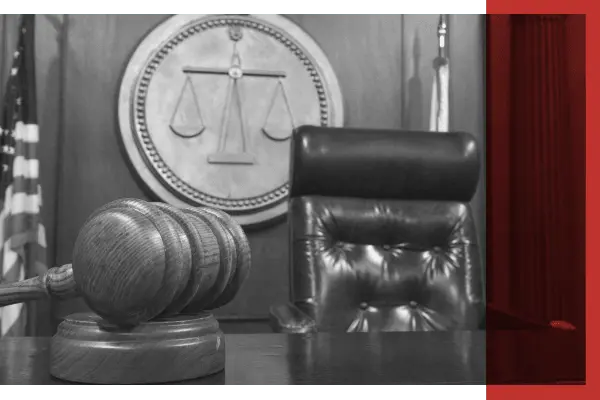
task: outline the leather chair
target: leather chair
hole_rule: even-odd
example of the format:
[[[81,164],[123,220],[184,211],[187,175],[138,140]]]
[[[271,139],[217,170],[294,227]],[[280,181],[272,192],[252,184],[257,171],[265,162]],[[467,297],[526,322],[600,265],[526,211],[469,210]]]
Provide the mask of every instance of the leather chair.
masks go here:
[[[478,186],[480,163],[477,144],[471,135],[464,133],[443,133],[318,127],[302,126],[294,132],[291,148],[290,194],[288,218],[290,233],[290,304],[272,307],[270,315],[273,329],[278,332],[342,331],[355,332],[380,331],[413,331],[479,329],[484,322],[483,284],[479,248],[469,202]]]

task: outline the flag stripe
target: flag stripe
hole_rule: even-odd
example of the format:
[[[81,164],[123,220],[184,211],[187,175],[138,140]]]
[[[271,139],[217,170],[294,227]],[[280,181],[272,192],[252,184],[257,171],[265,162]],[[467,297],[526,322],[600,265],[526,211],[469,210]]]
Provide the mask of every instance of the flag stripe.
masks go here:
[[[29,159],[24,156],[14,156],[13,173],[13,177],[22,177],[28,179],[37,180],[39,177],[39,161],[33,158],[29,158]],[[37,185],[37,182],[32,182],[31,184]],[[21,151],[20,154],[24,154]]]
[[[34,124],[25,124],[21,122],[17,122],[15,130],[15,140],[20,141],[27,143],[31,143],[35,144],[39,142],[39,133],[38,126]]]
[[[6,268],[3,272],[3,281],[9,282],[13,282],[17,281],[21,279],[21,273],[23,270],[21,263],[19,261],[19,257],[17,253],[13,251],[4,252],[3,263]],[[11,265],[8,267],[5,266]]]
[[[44,231],[39,223],[39,215],[35,214],[19,214],[17,215],[11,215],[0,220],[3,223],[4,235],[1,236],[12,238],[12,247],[21,246],[25,243],[29,243],[36,242],[43,247],[45,247],[46,243]],[[39,226],[37,231],[31,231],[23,232],[19,227],[28,224],[38,224]]]
[[[14,193],[12,196],[12,203],[8,209],[12,215],[16,215],[22,213],[39,213],[40,207],[38,195],[30,195],[20,192],[22,193]]]
[[[23,332],[25,332],[26,312],[24,304],[15,304],[13,305],[7,306],[1,309],[0,320],[2,322],[1,326],[0,337],[5,336],[23,336]]]
[[[40,189],[38,185],[37,179],[26,178],[22,176],[19,176],[14,178],[12,185],[14,192],[19,193],[24,193],[28,195],[38,195],[38,202],[41,202]]]
[[[1,132],[0,137],[0,152],[2,168],[0,211],[1,274],[0,279],[7,282],[13,282],[44,273],[47,269],[45,262],[46,242],[45,231],[41,221],[42,194],[39,182],[40,165],[37,156],[37,146],[39,142],[39,132],[37,124],[35,89],[34,42],[34,15],[22,15],[19,30],[19,40],[5,94],[0,121]],[[23,304],[17,304],[0,309],[0,335],[17,336],[25,335],[27,306]]]

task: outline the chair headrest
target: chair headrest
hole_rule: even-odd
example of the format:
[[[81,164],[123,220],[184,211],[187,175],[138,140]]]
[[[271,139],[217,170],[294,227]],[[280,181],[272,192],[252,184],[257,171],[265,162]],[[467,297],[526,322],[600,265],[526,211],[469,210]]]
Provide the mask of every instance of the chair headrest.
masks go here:
[[[312,195],[369,198],[469,202],[473,196],[478,185],[480,165],[477,143],[472,135],[462,132],[452,132],[448,133],[346,128],[333,128],[309,126],[301,126],[295,130],[292,138],[290,166],[290,197]]]

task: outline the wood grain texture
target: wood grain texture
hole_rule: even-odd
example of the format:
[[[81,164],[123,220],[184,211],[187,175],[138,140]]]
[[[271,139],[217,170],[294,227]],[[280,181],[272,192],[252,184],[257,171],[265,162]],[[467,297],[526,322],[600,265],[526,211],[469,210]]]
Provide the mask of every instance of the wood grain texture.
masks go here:
[[[91,212],[105,203],[123,197],[146,199],[147,198],[134,179],[122,156],[117,139],[116,110],[118,83],[127,58],[141,37],[166,16],[66,15],[65,20],[68,26],[63,58],[64,78],[63,86],[64,96],[64,111],[61,117],[63,128],[61,148],[63,154],[59,170],[60,180],[57,197],[58,201],[56,239],[56,260],[70,260],[77,233]],[[82,300],[57,303],[54,318],[60,319],[73,312],[89,309]]]
[[[320,45],[330,61],[339,79],[345,103],[346,126],[357,127],[388,128],[401,126],[401,97],[403,92],[402,71],[402,48],[401,44],[403,35],[402,16],[398,15],[289,15],[288,17],[305,29]]]
[[[350,384],[458,384],[462,383],[483,384],[522,384],[573,383],[586,384],[585,331],[535,330],[522,330],[434,332],[370,334],[366,335],[341,333],[312,335],[257,334],[238,334],[226,335],[226,371],[202,379],[180,382],[189,385],[218,384]],[[50,377],[48,370],[50,340],[46,338],[7,338],[0,341],[0,370],[0,384],[36,384],[55,385],[69,383]],[[494,357],[486,357],[486,341],[488,351],[494,349]],[[493,373],[494,383],[487,378]]]
[[[50,296],[60,299],[66,299],[75,297],[79,295],[78,289],[73,278],[73,272],[71,263],[60,267],[50,268],[44,275],[31,278],[22,281],[11,283],[0,284],[0,307],[32,300],[45,299]]]
[[[287,221],[284,220],[276,224],[265,227],[259,230],[246,231],[252,254],[252,271],[247,278],[247,282],[241,287],[237,296],[228,304],[215,311],[215,316],[220,319],[266,319],[268,315],[268,310],[271,305],[281,301],[286,301],[289,295],[288,283],[289,279],[288,269],[289,261],[288,226]]]
[[[126,162],[119,143],[116,112],[118,88],[128,57],[145,34],[168,16],[164,15],[70,15],[66,16],[38,16],[38,34],[47,46],[38,45],[38,53],[45,61],[38,65],[40,107],[46,114],[41,140],[47,140],[42,162],[42,181],[45,205],[56,200],[57,210],[48,217],[47,224],[52,265],[69,262],[77,233],[90,213],[99,206],[117,198],[128,197],[154,200],[135,179]],[[346,125],[354,127],[405,128],[415,125],[424,126],[429,116],[432,75],[431,63],[435,54],[437,17],[432,15],[292,15],[288,17],[307,31],[323,49],[338,76],[345,101]],[[288,271],[289,257],[287,223],[283,220],[258,229],[246,231],[252,251],[253,270],[235,299],[215,312],[218,318],[266,318],[271,305],[286,302],[288,295]],[[455,90],[464,93],[451,102],[452,121],[457,128],[469,127],[470,121],[482,117],[476,114],[483,103],[481,97],[467,95],[467,91],[477,92],[482,78],[477,72],[483,65],[483,58],[475,68],[479,49],[473,49],[474,43],[482,34],[475,23],[460,24],[473,16],[453,16],[450,21],[452,97]],[[421,91],[409,95],[409,81],[413,76],[413,43],[418,30],[421,50],[418,65]],[[59,319],[70,313],[88,309],[81,300],[56,303],[54,316]],[[54,26],[58,19],[64,45],[61,58],[56,58],[60,42]],[[56,177],[51,172],[53,163],[60,163]],[[54,77],[60,74],[64,79],[60,85]],[[477,214],[485,215],[485,208],[479,206]],[[458,29],[460,33],[457,39],[452,33]],[[44,182],[44,172],[52,178]],[[452,112],[457,106],[460,112]],[[460,60],[465,55],[467,62]]]
[[[230,390],[236,386],[242,389],[249,387],[271,391],[277,386],[286,391],[310,390],[316,387],[329,386],[332,391],[350,387],[357,391],[366,386],[388,386],[390,390],[407,390],[400,385],[485,385],[485,332],[420,332],[416,334],[392,333],[362,335],[345,333],[309,335],[260,334],[256,335],[239,334],[226,335],[226,368],[224,372],[203,378],[169,385],[138,387],[138,391],[171,391],[176,386],[188,386],[187,390],[205,391]],[[0,340],[0,370],[8,372],[0,375],[0,386],[38,386],[53,387],[58,390],[59,386],[72,385],[71,389],[98,390],[104,389],[74,385],[51,377],[48,372],[50,342],[45,338],[31,338],[13,339]],[[505,333],[507,345],[516,336],[514,332]],[[539,366],[534,359],[526,356],[520,360],[529,360],[529,365]],[[544,345],[562,342],[555,339],[543,341]],[[561,343],[567,344],[572,343],[567,339]]]
[[[122,326],[133,326],[158,316],[174,315],[183,310],[194,313],[214,308],[231,300],[237,293],[243,281],[234,281],[238,263],[238,255],[249,263],[249,248],[244,233],[235,221],[223,217],[220,213],[201,208],[185,208],[180,210],[165,204],[150,203],[134,199],[121,199],[109,203],[92,213],[80,232],[73,251],[74,276],[80,290],[89,306],[98,314],[113,323]],[[237,231],[238,241],[234,237],[233,230]]]
[[[142,321],[150,319],[161,313],[173,299],[180,282],[168,279],[168,273],[181,266],[173,264],[172,260],[168,260],[166,246],[163,242],[162,234],[148,217],[131,208],[115,208],[96,215],[86,223],[80,232],[73,251],[74,277],[89,307],[101,316],[119,324],[134,325]]]
[[[77,314],[67,317],[59,326],[57,334],[52,338],[50,349],[50,373],[57,378],[81,383],[104,384],[137,384],[162,383],[194,379],[222,371],[225,367],[225,340],[216,320],[209,314],[166,318],[142,324],[131,330],[124,330],[108,324],[93,314]]]
[[[35,59],[38,108],[38,123],[40,130],[40,146],[42,150],[37,152],[40,162],[40,183],[43,189],[42,220],[46,228],[47,247],[46,252],[49,265],[53,265],[56,237],[54,233],[57,198],[56,194],[57,180],[57,167],[60,159],[59,152],[59,136],[60,113],[62,98],[61,72],[60,63],[61,42],[63,35],[63,19],[61,15],[36,15],[35,22]],[[18,29],[18,15],[1,15],[0,20],[0,100],[6,88],[6,84],[16,45]],[[41,302],[28,303],[27,330],[30,334],[50,335],[52,331],[50,322],[51,302]],[[26,278],[32,278],[31,273],[26,272]]]
[[[236,265],[231,278],[228,284],[221,295],[214,303],[212,307],[217,308],[225,305],[232,301],[237,294],[249,275],[251,267],[251,249],[246,234],[238,223],[226,213],[220,210],[209,208],[202,208],[205,212],[214,215],[229,231],[233,238],[237,252]]]
[[[87,219],[84,229],[91,227],[94,220],[97,224],[88,231],[81,231],[75,244],[73,259],[77,265],[75,277],[82,287],[87,283],[98,287],[97,293],[104,297],[103,290],[109,291],[109,285],[105,288],[103,279],[109,279],[107,269],[117,268],[134,280],[144,280],[143,284],[150,284],[152,278],[161,280],[157,289],[139,321],[152,318],[161,313],[181,294],[187,285],[192,267],[190,240],[181,225],[169,215],[155,205],[139,199],[119,199],[100,207]],[[126,210],[130,210],[145,218],[155,230],[146,232],[142,227],[137,234],[135,228],[127,234],[126,218],[118,215]],[[107,315],[130,312],[127,310],[118,310],[125,305],[116,299],[124,299],[125,292],[117,280],[117,286],[110,286],[114,292],[116,303],[108,307],[114,311]],[[162,265],[119,258],[129,254],[145,257],[160,251],[164,258]],[[82,281],[77,275],[86,271],[98,274],[99,282]],[[103,238],[105,243],[100,242],[98,253],[92,251],[94,245]],[[127,252],[112,256],[111,252],[118,253],[119,246],[125,247]],[[137,285],[130,281],[131,285],[123,285],[133,293]],[[115,211],[114,231],[109,219]],[[154,233],[158,233],[159,244],[151,240]],[[76,263],[76,254],[84,257]],[[94,309],[100,315],[107,316],[104,312]],[[120,279],[119,274],[112,279]],[[80,242],[80,238],[89,242]]]
[[[60,182],[59,169],[63,153],[61,149],[62,137],[62,117],[64,101],[64,74],[63,61],[64,45],[67,34],[67,27],[64,15],[36,15],[35,41],[36,45],[35,55],[38,108],[38,120],[40,136],[40,146],[42,150],[38,152],[40,163],[40,183],[43,195],[42,220],[46,229],[46,239],[47,243],[46,254],[47,264],[51,266],[55,265],[56,255],[57,233],[58,187]],[[30,317],[36,316],[37,324],[32,334],[43,335],[52,335],[51,317],[55,303],[51,302],[36,302],[35,313],[31,312]]]
[[[198,293],[198,296],[191,301],[183,311],[193,313],[214,308],[214,305],[221,295],[235,274],[237,266],[237,254],[238,250],[232,234],[222,222],[213,215],[200,208],[183,208],[182,211],[189,217],[209,226],[219,245],[220,263],[216,279],[212,287],[206,293]]]
[[[61,299],[81,295],[89,307],[111,324],[121,327],[133,327],[158,316],[165,317],[179,314],[183,309],[188,314],[216,308],[229,302],[238,292],[250,267],[250,250],[247,239],[239,224],[221,212],[203,208],[187,208],[180,210],[167,204],[151,203],[135,199],[120,199],[103,206],[92,213],[80,231],[73,249],[73,264],[51,269],[42,276],[19,282],[0,285],[0,307],[29,300],[39,299],[48,295]]]
[[[215,280],[211,275],[217,276],[220,265],[220,260],[219,245],[216,237],[208,225],[189,217],[182,211],[173,206],[163,203],[152,203],[163,212],[174,218],[184,231],[189,240],[191,256],[191,269],[186,287],[178,297],[174,299],[161,315],[176,315],[192,301],[199,292],[204,293],[214,284]]]

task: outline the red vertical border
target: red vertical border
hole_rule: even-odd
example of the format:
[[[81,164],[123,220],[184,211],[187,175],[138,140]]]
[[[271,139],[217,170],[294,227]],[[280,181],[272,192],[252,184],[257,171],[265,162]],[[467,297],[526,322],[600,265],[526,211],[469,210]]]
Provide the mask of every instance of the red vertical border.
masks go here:
[[[489,56],[486,63],[486,129],[489,133],[493,125],[494,135],[488,135],[486,140],[487,180],[494,183],[487,186],[486,199],[487,214],[486,219],[487,261],[486,290],[488,303],[501,310],[510,310],[510,305],[503,302],[508,296],[497,296],[498,291],[506,293],[510,290],[507,274],[499,273],[501,266],[509,264],[510,260],[510,187],[509,183],[510,177],[509,133],[510,127],[510,52],[509,15],[492,15],[486,20],[487,49]]]
[[[585,224],[586,234],[586,359],[587,384],[583,386],[489,386],[487,390],[488,399],[516,399],[523,398],[532,399],[541,395],[543,399],[564,398],[571,395],[578,399],[592,399],[599,398],[598,390],[600,377],[598,371],[599,358],[598,353],[599,322],[598,308],[600,293],[596,283],[600,282],[598,267],[600,256],[598,251],[600,234],[600,221],[599,217],[600,197],[598,193],[600,158],[600,111],[599,62],[600,19],[596,10],[600,5],[597,0],[571,0],[567,2],[560,0],[487,0],[487,14],[516,14],[525,13],[548,14],[556,13],[569,14],[586,14],[586,71],[585,94],[581,92],[581,84],[568,88],[574,100],[570,107],[575,110],[583,106],[581,99],[585,99],[586,116],[585,121],[586,133],[585,137],[586,153],[585,161],[586,173],[585,177],[586,185],[586,210],[585,221],[576,221],[580,226]],[[494,149],[490,149],[492,143],[488,142],[488,168],[494,169],[488,181],[488,195],[498,190],[496,178],[503,174],[501,157],[494,160]],[[500,114],[504,107],[502,95],[494,94],[493,85],[488,74],[488,88],[491,83],[492,93],[487,98],[487,108],[499,106],[499,116],[491,118],[488,123],[499,123],[496,129],[503,130]],[[490,220],[488,215],[488,233],[501,249],[505,245],[502,227],[494,227],[494,217]],[[502,262],[503,255],[496,251],[488,251],[488,263]],[[501,205],[495,204],[493,199],[487,209],[497,217],[502,215]],[[495,38],[491,43],[502,44],[502,38]],[[582,121],[572,121],[572,130]],[[496,245],[488,240],[490,248]],[[498,155],[502,155],[501,146]]]

